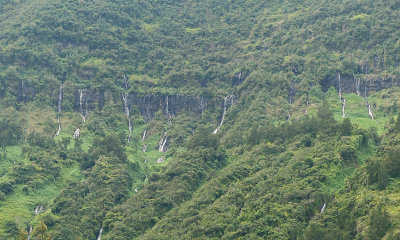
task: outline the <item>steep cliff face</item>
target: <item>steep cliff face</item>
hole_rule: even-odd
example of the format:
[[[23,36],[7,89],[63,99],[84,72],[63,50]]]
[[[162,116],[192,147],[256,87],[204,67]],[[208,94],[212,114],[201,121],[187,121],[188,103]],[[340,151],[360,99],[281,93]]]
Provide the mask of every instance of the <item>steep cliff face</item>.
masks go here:
[[[83,114],[83,112],[87,111],[87,112],[91,111],[97,107],[97,109],[101,111],[106,103],[106,102],[111,101],[115,103],[118,101],[115,101],[112,91],[102,89],[96,90],[98,89],[80,89],[76,88],[75,90],[74,97],[75,98],[74,105],[74,110]]]
[[[339,93],[355,93],[360,96],[365,97],[369,96],[369,92],[375,92],[392,87],[396,86],[400,86],[400,79],[395,78],[391,77],[379,77],[371,75],[366,75],[358,77],[347,75],[340,74],[340,72],[336,72],[335,76],[329,76],[324,79],[320,82],[322,87],[324,91],[327,91],[329,87],[333,86]]]
[[[165,116],[171,117],[176,115],[182,111],[189,112],[193,112],[198,115],[203,114],[206,108],[207,104],[207,99],[201,96],[175,95],[164,95],[154,94],[140,95],[136,93],[130,93],[128,97],[128,104],[130,108],[133,106],[137,106],[143,117],[147,120],[154,118],[155,113],[161,110]]]

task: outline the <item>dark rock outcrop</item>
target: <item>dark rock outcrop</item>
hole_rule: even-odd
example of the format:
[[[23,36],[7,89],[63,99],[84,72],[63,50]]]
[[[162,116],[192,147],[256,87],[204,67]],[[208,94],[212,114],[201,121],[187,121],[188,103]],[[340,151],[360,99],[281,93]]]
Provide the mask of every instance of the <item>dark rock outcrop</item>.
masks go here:
[[[250,71],[248,70],[243,70],[241,71],[240,71],[234,74],[234,76],[232,80],[232,84],[235,85],[239,85],[250,75]]]
[[[99,110],[102,110],[105,104],[105,91],[103,90],[98,90],[86,89],[75,89],[75,95],[74,110],[80,112],[83,108],[83,110],[91,111],[97,107],[95,106],[97,106]],[[80,95],[81,91],[82,90],[82,100],[80,96]],[[81,101],[82,103],[82,109],[81,108]]]
[[[361,77],[355,77],[347,75],[343,75],[338,72],[335,76],[329,76],[321,81],[322,90],[327,91],[333,85],[337,91],[343,93],[355,93],[363,97],[367,97],[370,91],[375,92],[392,87],[396,86],[400,86],[400,79],[397,79],[389,77],[383,78],[385,77],[377,77],[365,75]]]
[[[142,115],[148,120],[154,118],[156,112],[161,110],[165,116],[173,116],[177,115],[181,111],[189,112],[193,112],[200,115],[204,112],[207,104],[207,100],[201,96],[175,95],[161,95],[155,94],[139,95],[135,93],[130,93],[128,99],[128,103],[130,107],[137,106]]]

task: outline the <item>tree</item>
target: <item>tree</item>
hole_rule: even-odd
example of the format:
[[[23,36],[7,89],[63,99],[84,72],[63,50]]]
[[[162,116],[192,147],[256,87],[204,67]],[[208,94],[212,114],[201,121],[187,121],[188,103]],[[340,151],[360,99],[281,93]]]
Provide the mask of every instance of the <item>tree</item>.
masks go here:
[[[12,145],[17,144],[18,141],[21,137],[23,132],[21,127],[19,123],[20,122],[18,118],[14,115],[12,115],[4,114],[2,118],[0,120],[0,144],[3,151],[3,154],[5,158],[6,156],[6,147]]]
[[[341,124],[340,125],[340,129],[343,136],[349,136],[351,135],[352,127],[353,129],[351,122],[349,118],[345,118]]]
[[[383,208],[383,204],[379,203],[371,212],[368,219],[368,227],[366,235],[367,239],[374,240],[382,239],[383,235],[384,236],[391,225],[391,223],[389,215],[385,209]]]
[[[52,239],[50,235],[47,231],[48,229],[43,220],[39,225],[35,226],[32,233],[33,237],[33,239],[38,240],[50,240]]]

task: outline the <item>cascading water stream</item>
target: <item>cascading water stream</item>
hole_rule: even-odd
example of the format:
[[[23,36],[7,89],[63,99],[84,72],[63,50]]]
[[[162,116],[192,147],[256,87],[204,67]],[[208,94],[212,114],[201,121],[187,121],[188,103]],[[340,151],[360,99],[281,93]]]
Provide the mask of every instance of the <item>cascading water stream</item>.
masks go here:
[[[321,213],[325,211],[326,207],[326,203],[324,203],[323,206],[320,211]]]
[[[142,136],[142,141],[143,143],[146,139],[146,136],[147,130],[145,129]]]
[[[368,109],[368,113],[371,119],[374,120],[374,117],[372,111],[371,106],[367,101]]]
[[[339,90],[339,98],[341,99],[342,98],[342,94],[341,81],[341,77],[340,72],[336,73],[338,74],[338,78]]]
[[[103,229],[103,227],[101,227],[100,231],[99,229],[99,233],[97,239],[97,240],[101,240]]]
[[[127,92],[124,92],[122,95],[123,100],[124,104],[124,108],[125,116],[127,117],[128,121],[128,131],[129,129],[128,144],[131,140],[132,134],[132,125],[130,117],[130,112],[128,102],[128,96],[129,96]],[[124,86],[126,91],[127,91],[129,87],[128,84],[128,78],[127,80],[126,75],[124,75]]]
[[[127,100],[128,96],[127,92],[123,93],[122,98],[123,98],[124,106],[125,116],[127,117],[128,121],[128,131],[129,129],[128,144],[131,140],[132,130],[132,126],[130,117],[130,113]]]
[[[167,141],[168,137],[166,136],[161,147],[161,152],[166,152],[165,148]]]
[[[159,142],[158,146],[158,150],[161,152],[166,152],[166,144],[168,139],[167,134],[165,131],[164,135]]]
[[[30,240],[33,228],[32,226],[28,226],[31,227],[29,229],[28,236],[27,240]]]
[[[346,114],[345,116],[345,111],[346,101],[343,97],[342,111],[342,117],[345,118]]]
[[[79,128],[75,130],[73,137],[75,139],[80,137],[80,129]]]
[[[61,112],[61,105],[63,97],[63,87],[64,86],[60,85],[59,92],[57,108],[58,113],[57,116],[58,129],[55,135],[56,136],[58,136],[60,134],[61,130],[60,114]]]
[[[222,125],[224,121],[225,116],[227,108],[227,102],[229,101],[233,101],[234,95],[229,95],[231,96],[228,96],[224,98],[224,102],[223,111],[220,123],[217,128],[213,131],[213,134],[217,134]]]
[[[169,111],[169,99],[167,94],[166,99],[166,112],[168,119],[168,124],[171,124],[171,117],[172,117]]]
[[[356,80],[356,93],[359,97],[360,95],[360,78],[357,77],[355,80]]]
[[[86,120],[87,112],[87,98],[85,104],[85,109],[84,111],[83,105],[83,101],[85,90],[86,89],[81,89],[77,90],[79,91],[79,104],[80,108],[79,108],[81,116],[82,116],[83,122],[87,121]]]

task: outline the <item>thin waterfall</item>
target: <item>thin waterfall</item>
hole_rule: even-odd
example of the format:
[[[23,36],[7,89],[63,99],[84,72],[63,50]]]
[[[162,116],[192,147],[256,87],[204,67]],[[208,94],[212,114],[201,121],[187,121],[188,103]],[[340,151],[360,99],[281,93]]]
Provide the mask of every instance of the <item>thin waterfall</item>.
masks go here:
[[[142,140],[143,143],[146,139],[146,136],[147,130],[145,129],[143,133]]]
[[[80,129],[78,129],[80,128],[76,129],[73,135],[74,139],[77,138],[81,137],[80,136]]]
[[[131,140],[132,134],[132,125],[130,117],[130,112],[128,102],[128,96],[129,96],[127,92],[124,92],[122,95],[123,100],[124,104],[124,111],[126,116],[128,120],[128,131],[129,129],[128,144]],[[127,80],[126,75],[124,75],[124,86],[126,91],[127,91],[129,87],[128,84],[128,78]]]
[[[127,100],[128,96],[127,92],[123,93],[122,98],[123,98],[124,106],[125,116],[127,117],[128,121],[128,131],[129,129],[128,144],[131,140],[132,130],[132,126],[130,117],[130,113]]]
[[[83,101],[85,90],[86,89],[80,89],[78,90],[79,92],[79,104],[80,108],[79,108],[81,116],[82,116],[83,122],[87,121],[86,120],[87,110],[87,98],[85,104],[85,110],[83,106],[84,105]]]
[[[97,239],[97,240],[101,240],[103,229],[103,227],[101,227],[100,231],[99,229],[99,233]]]
[[[30,240],[33,228],[34,227],[30,226],[29,227],[28,237],[27,240]]]
[[[60,134],[61,130],[60,114],[61,112],[61,105],[63,97],[63,87],[61,83],[59,90],[59,93],[57,106],[58,114],[57,112],[57,117],[58,129],[55,135],[56,136],[58,136]]]
[[[168,119],[168,124],[171,124],[171,117],[172,117],[169,111],[169,98],[167,94],[166,99],[166,109],[165,109]]]
[[[341,76],[340,72],[336,73],[339,75],[337,75],[338,77],[339,91],[339,98],[341,99],[342,98],[342,94],[341,81]]]
[[[367,101],[368,109],[368,113],[371,119],[373,120],[374,118],[371,107],[371,106]]]
[[[213,134],[217,134],[217,133],[221,127],[224,121],[225,116],[227,108],[227,103],[228,101],[233,102],[234,98],[234,95],[231,95],[224,98],[224,100],[223,111],[220,123],[217,128],[213,131]]]
[[[320,211],[321,213],[325,211],[326,207],[326,203],[324,203]]]
[[[41,213],[44,209],[44,207],[42,206],[37,206],[34,211],[36,215]]]
[[[166,149],[165,149],[168,137],[166,136],[163,143],[161,147],[161,152],[166,152]]]
[[[346,114],[345,116],[345,111],[346,101],[343,97],[342,111],[342,117],[345,118]]]
[[[146,152],[147,148],[147,146],[148,145],[144,144],[142,150],[144,152]]]
[[[166,134],[167,134],[165,131],[164,135],[159,142],[158,146],[158,150],[161,152],[165,152],[167,151],[166,146],[166,145],[168,138]]]
[[[355,77],[356,83],[356,93],[359,97],[360,95],[360,79],[358,76],[356,79]]]

